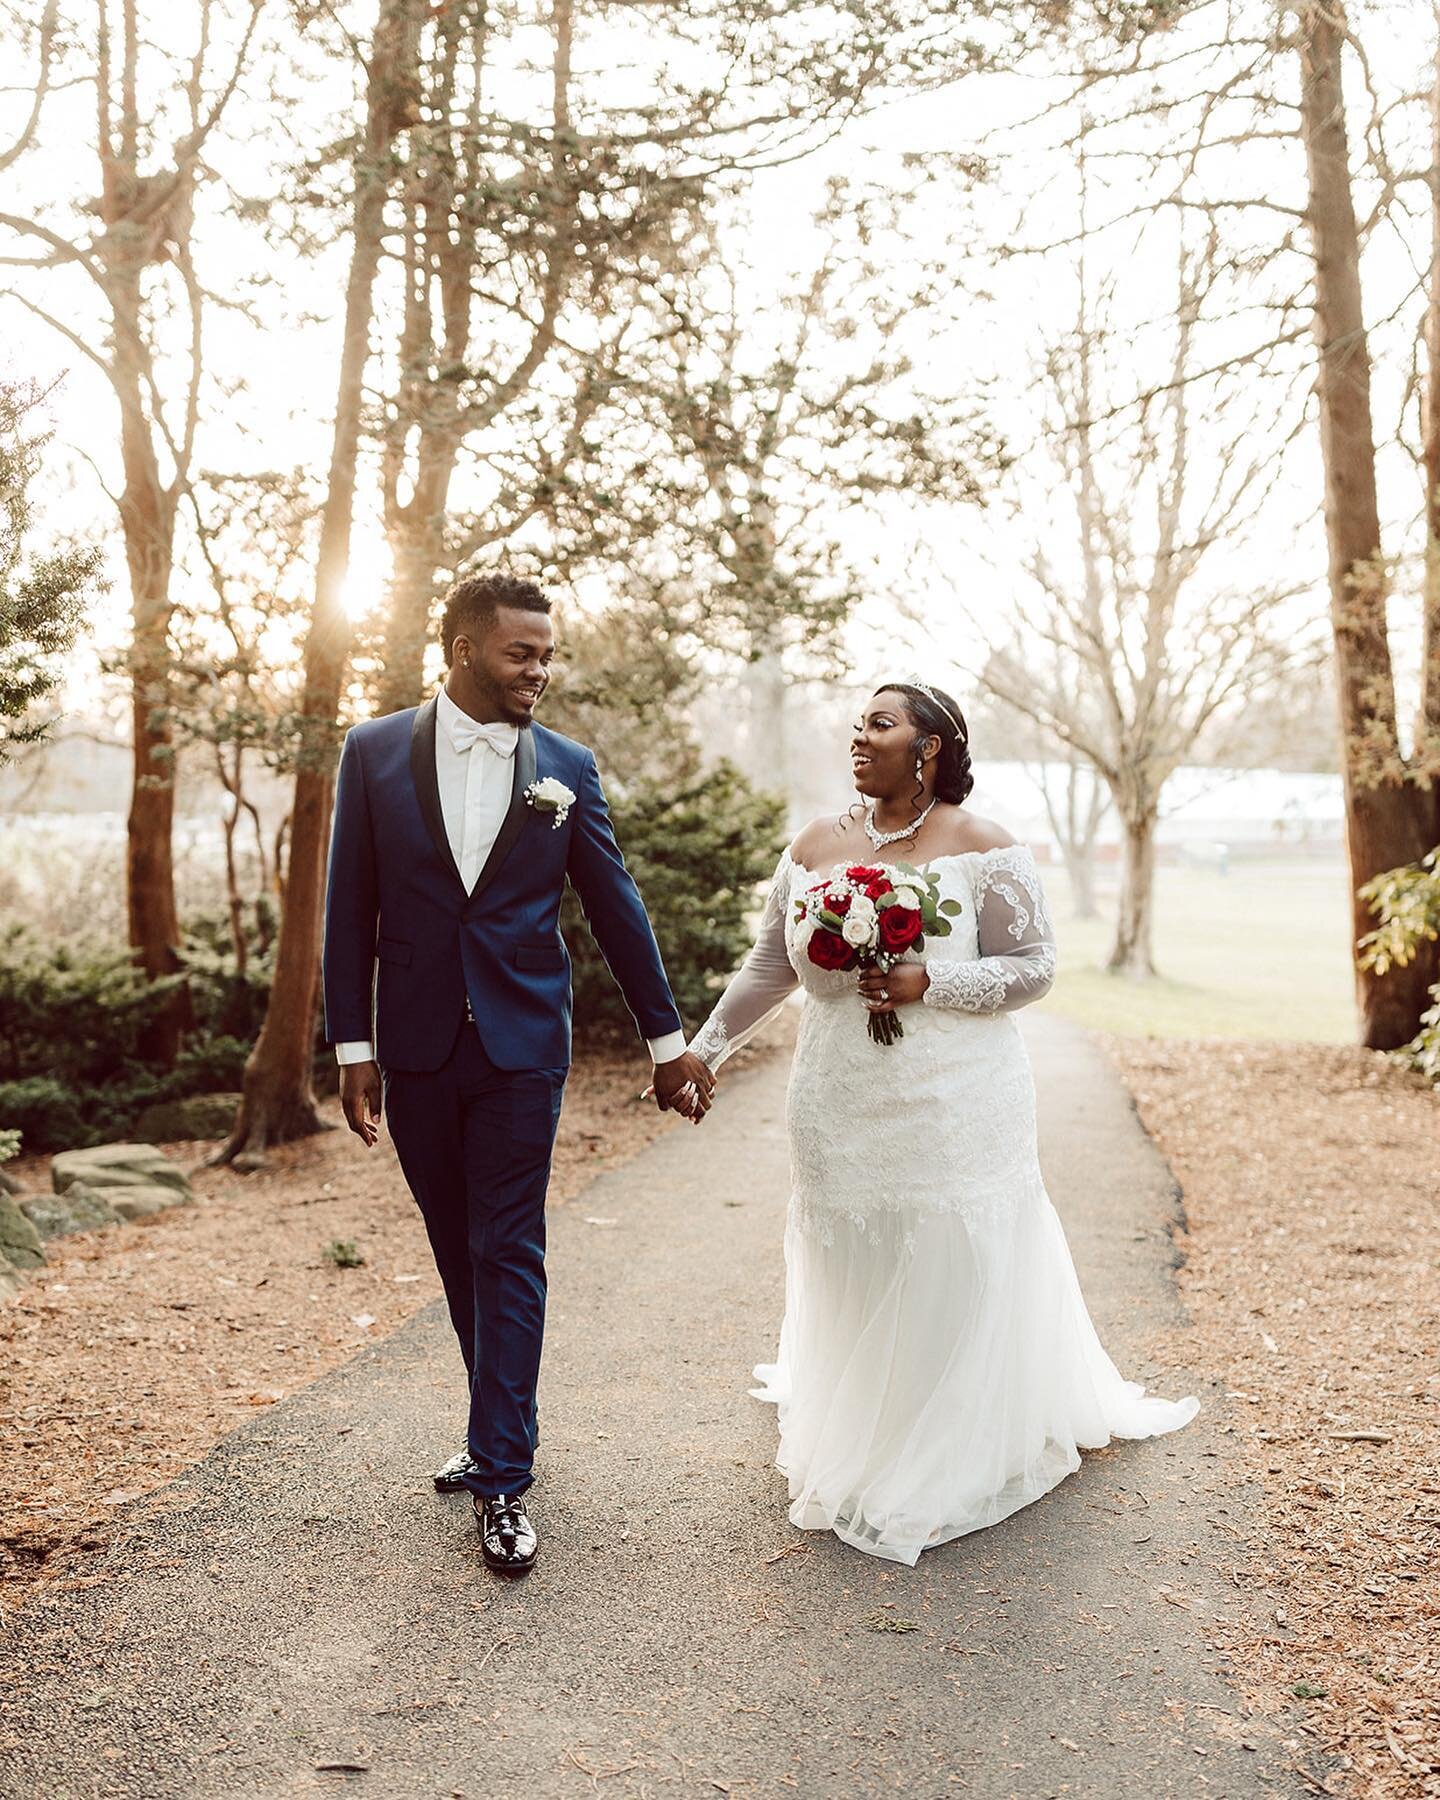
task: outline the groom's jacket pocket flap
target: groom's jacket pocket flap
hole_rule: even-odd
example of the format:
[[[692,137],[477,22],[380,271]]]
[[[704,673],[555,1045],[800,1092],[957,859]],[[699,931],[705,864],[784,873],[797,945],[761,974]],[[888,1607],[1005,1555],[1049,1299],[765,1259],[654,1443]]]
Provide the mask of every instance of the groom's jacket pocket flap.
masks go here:
[[[513,953],[514,966],[522,969],[541,970],[557,970],[565,968],[566,958],[564,948],[556,942],[548,944],[522,945],[516,947]]]
[[[389,938],[379,937],[376,943],[376,956],[379,961],[402,965],[410,965],[413,949],[409,943]]]

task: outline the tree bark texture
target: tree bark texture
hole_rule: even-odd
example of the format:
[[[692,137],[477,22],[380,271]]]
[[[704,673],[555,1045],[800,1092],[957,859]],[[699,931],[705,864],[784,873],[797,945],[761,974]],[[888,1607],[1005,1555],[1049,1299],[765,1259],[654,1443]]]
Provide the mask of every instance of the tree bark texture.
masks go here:
[[[1417,782],[1399,744],[1393,675],[1386,626],[1386,577],[1379,524],[1369,351],[1362,304],[1359,236],[1353,202],[1343,91],[1344,15],[1338,0],[1320,0],[1300,8],[1302,81],[1301,116],[1309,182],[1308,218],[1313,244],[1319,403],[1331,609],[1342,732],[1342,762],[1352,894],[1352,948],[1375,922],[1357,889],[1384,870],[1416,861],[1433,846],[1438,831],[1435,791]],[[1355,965],[1361,1042],[1372,1048],[1393,1049],[1413,1037],[1437,971],[1432,953],[1382,976]]]
[[[1425,484],[1426,543],[1423,582],[1422,674],[1414,756],[1417,771],[1433,783],[1440,783],[1440,40],[1438,36],[1431,94],[1432,128],[1432,162],[1430,171],[1432,248],[1425,328],[1426,369],[1423,402],[1422,462]]]
[[[127,915],[129,940],[137,962],[149,978],[172,975],[182,966],[173,861],[175,761],[170,593],[177,507],[188,473],[199,388],[200,296],[190,265],[191,193],[202,134],[198,106],[199,63],[192,75],[191,114],[196,133],[176,147],[174,167],[141,174],[141,109],[137,80],[140,26],[133,0],[122,6],[118,103],[113,89],[108,8],[102,0],[98,10],[97,133],[101,188],[96,207],[102,227],[89,267],[108,304],[112,353],[103,364],[119,403],[124,484],[118,503],[132,598],[132,639],[128,655],[132,698],[132,792],[127,824]],[[185,425],[179,433],[166,433],[153,383],[153,355],[146,328],[145,270],[170,261],[183,273],[190,308],[191,356]],[[187,988],[179,986],[145,1033],[141,1048],[147,1059],[171,1068],[193,1017]],[[160,447],[166,443],[175,465],[168,480],[162,475]]]
[[[177,490],[161,478],[141,395],[143,346],[140,335],[139,275],[132,281],[109,283],[114,331],[114,383],[121,409],[124,485],[119,506],[132,600],[132,635],[128,658],[132,698],[132,790],[127,825],[127,911],[129,942],[139,964],[149,978],[174,974],[182,964],[173,865],[173,821],[176,766],[173,721],[170,582],[172,573]],[[172,1068],[192,1016],[187,988],[178,988],[146,1033],[143,1049],[147,1058]]]
[[[323,1129],[311,1082],[319,978],[324,876],[337,744],[336,724],[351,638],[342,595],[349,561],[365,373],[394,143],[414,122],[421,0],[381,0],[368,69],[365,130],[356,160],[351,249],[331,460],[317,562],[315,595],[306,645],[301,750],[290,825],[287,873],[273,984],[264,1023],[246,1067],[242,1102],[232,1136],[219,1157],[242,1168],[259,1166],[268,1145]]]
[[[1153,949],[1153,902],[1157,814],[1152,811],[1123,816],[1123,855],[1116,932],[1107,967],[1110,973],[1146,981],[1156,974]]]

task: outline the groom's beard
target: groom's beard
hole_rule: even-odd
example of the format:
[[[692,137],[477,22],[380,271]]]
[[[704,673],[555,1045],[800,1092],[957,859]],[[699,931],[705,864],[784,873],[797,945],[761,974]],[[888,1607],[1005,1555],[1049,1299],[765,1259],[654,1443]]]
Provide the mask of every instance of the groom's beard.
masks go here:
[[[543,700],[548,687],[542,687],[532,706],[528,708],[519,703],[510,688],[497,685],[491,685],[490,691],[479,696],[486,709],[498,712],[501,721],[513,724],[522,729],[533,723],[535,711]]]

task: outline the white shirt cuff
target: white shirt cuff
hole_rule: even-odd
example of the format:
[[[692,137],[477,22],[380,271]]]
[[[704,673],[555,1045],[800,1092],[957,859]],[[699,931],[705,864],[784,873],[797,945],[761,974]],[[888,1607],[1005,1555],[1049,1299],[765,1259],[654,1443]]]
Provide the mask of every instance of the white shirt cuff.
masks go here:
[[[374,1046],[370,1040],[341,1042],[335,1045],[336,1062],[341,1066],[374,1060]]]
[[[684,1031],[676,1031],[658,1039],[648,1040],[648,1047],[653,1061],[657,1064],[673,1061],[683,1054],[688,1047]]]

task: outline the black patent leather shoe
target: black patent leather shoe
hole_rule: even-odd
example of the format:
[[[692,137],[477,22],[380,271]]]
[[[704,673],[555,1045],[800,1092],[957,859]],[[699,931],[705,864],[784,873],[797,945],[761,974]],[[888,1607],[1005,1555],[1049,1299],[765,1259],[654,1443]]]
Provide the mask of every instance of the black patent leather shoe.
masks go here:
[[[484,1498],[475,1497],[472,1502],[476,1517],[484,1559],[489,1568],[501,1575],[516,1576],[527,1574],[534,1564],[538,1553],[538,1537],[521,1498],[502,1495]]]
[[[435,1490],[442,1493],[458,1492],[464,1489],[466,1475],[473,1472],[476,1467],[467,1447],[465,1447],[434,1473],[433,1478]]]

